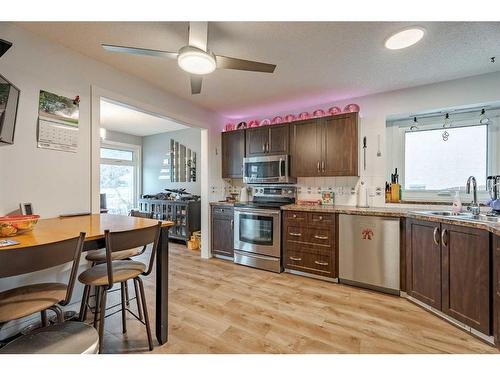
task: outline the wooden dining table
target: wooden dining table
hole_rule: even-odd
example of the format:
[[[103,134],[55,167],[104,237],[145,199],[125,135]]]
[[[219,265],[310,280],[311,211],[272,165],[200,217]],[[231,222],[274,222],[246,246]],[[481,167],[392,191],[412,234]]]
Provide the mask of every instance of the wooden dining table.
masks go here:
[[[10,238],[19,242],[19,244],[0,248],[0,267],[8,266],[7,262],[2,261],[2,253],[6,255],[8,250],[17,250],[21,251],[26,248],[42,244],[47,244],[78,236],[81,231],[86,233],[83,252],[105,248],[104,230],[121,231],[139,229],[156,225],[158,220],[121,215],[103,214],[91,214],[80,216],[40,219],[33,230]],[[170,221],[162,221],[162,225],[156,261],[156,302],[155,307],[156,311],[155,330],[157,340],[161,344],[167,343],[168,337],[168,229],[175,224]]]

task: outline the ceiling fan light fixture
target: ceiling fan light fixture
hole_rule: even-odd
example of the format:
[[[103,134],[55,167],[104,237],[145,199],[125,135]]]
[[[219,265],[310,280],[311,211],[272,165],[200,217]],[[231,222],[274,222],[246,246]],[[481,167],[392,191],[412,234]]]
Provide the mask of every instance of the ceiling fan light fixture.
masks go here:
[[[415,44],[420,41],[423,37],[425,33],[424,29],[420,27],[412,27],[400,31],[394,34],[387,38],[385,42],[385,46],[387,49],[396,50],[406,48],[411,46]]]
[[[208,74],[212,72],[216,69],[216,60],[213,54],[204,51],[198,48],[191,46],[185,46],[179,50],[179,54],[177,59],[179,67],[185,71],[191,74],[201,75]]]

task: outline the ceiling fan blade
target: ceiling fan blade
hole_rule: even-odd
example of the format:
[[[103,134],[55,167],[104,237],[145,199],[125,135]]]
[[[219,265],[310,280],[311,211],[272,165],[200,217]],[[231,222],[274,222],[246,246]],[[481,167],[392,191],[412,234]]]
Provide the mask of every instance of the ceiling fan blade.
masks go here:
[[[188,45],[196,47],[204,51],[207,51],[208,35],[208,22],[189,22],[189,34]]]
[[[167,58],[176,59],[179,53],[157,50],[122,46],[105,44],[101,44],[102,48],[110,52],[126,53],[130,54],[147,56],[162,57]]]
[[[192,75],[190,76],[191,86],[191,93],[194,94],[199,94],[201,93],[202,81],[202,76]]]
[[[251,71],[269,73],[273,73],[277,65],[272,64],[264,63],[242,59],[217,55],[216,56],[217,68],[222,69],[231,69]]]

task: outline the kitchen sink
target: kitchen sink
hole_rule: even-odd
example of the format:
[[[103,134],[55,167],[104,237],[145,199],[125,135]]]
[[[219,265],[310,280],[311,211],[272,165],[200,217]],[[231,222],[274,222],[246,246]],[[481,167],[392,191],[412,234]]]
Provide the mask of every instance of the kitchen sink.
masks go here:
[[[496,223],[500,223],[500,216],[489,215],[485,214],[473,215],[472,213],[466,212],[455,213],[451,211],[415,211],[415,213],[425,215],[445,217],[448,219],[457,220],[462,220],[480,222]]]

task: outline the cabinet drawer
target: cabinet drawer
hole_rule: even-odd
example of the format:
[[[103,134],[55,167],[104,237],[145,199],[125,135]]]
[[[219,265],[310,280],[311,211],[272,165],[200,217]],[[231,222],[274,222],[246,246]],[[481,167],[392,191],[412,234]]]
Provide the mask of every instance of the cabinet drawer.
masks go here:
[[[307,242],[308,240],[308,234],[306,228],[307,227],[303,227],[289,225],[285,227],[285,237],[286,241],[303,242]]]
[[[305,225],[307,221],[307,214],[306,212],[296,211],[285,211],[285,218],[286,224],[291,225]]]
[[[213,216],[222,217],[233,217],[234,213],[233,209],[232,207],[224,206],[213,206],[212,209],[212,214]]]
[[[321,252],[305,248],[306,249],[296,250],[287,249],[284,261],[285,268],[321,275],[327,277],[333,277],[333,270],[334,268],[332,263],[333,259],[331,256]]]
[[[334,214],[328,214],[317,212],[312,212],[308,214],[308,224],[311,226],[326,226],[330,227],[330,225],[333,229],[334,221]]]
[[[332,247],[334,240],[334,232],[332,229],[322,228],[309,228],[308,233],[308,242],[316,245],[320,245],[330,247]]]

